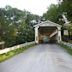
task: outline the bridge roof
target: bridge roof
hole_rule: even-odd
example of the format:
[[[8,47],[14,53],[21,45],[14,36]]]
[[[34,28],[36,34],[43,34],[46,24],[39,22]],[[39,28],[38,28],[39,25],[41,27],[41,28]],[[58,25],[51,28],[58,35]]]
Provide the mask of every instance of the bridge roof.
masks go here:
[[[54,27],[60,27],[62,26],[58,24],[48,20],[43,22],[36,24],[38,25],[34,25],[34,27],[47,27],[45,26]]]

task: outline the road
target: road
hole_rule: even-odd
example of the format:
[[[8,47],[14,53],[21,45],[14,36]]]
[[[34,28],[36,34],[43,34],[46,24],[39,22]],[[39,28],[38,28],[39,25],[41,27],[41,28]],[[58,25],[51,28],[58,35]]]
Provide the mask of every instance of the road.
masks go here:
[[[39,44],[41,45],[37,45],[32,48],[29,49],[20,54],[17,55],[10,59],[5,61],[5,62],[0,63],[0,72],[72,72],[72,56],[69,55],[65,50],[61,48],[57,45],[53,44]]]

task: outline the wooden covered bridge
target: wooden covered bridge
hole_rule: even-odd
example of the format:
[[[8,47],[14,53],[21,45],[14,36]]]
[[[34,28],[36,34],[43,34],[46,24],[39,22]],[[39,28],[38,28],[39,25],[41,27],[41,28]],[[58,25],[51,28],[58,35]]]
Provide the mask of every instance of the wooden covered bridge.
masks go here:
[[[54,43],[62,41],[61,40],[61,26],[60,25],[55,23],[48,20],[49,21],[42,22],[34,26],[35,28],[35,42],[38,43],[42,43],[46,42],[47,44],[49,42]]]

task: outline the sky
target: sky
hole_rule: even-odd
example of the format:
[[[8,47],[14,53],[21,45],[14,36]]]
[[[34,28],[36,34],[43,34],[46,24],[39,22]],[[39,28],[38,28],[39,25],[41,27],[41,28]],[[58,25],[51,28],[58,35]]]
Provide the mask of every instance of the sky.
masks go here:
[[[47,9],[50,5],[51,4],[57,4],[57,0],[0,0],[0,7],[6,7],[4,6],[9,5],[13,7],[17,8],[21,10],[25,10],[24,9],[34,14],[40,15],[40,16],[47,11]]]

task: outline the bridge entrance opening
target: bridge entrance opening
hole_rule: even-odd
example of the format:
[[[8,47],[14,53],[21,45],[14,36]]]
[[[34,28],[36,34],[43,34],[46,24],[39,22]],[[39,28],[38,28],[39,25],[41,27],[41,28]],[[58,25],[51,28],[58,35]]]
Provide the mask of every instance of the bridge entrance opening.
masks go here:
[[[54,43],[59,42],[57,43],[61,42],[61,26],[60,25],[50,21],[44,21],[46,22],[42,22],[34,26],[35,28],[35,42],[38,43]]]
[[[49,27],[45,26],[47,27],[39,27],[38,32],[38,37],[39,43],[56,43],[57,42],[58,34],[57,27]]]

